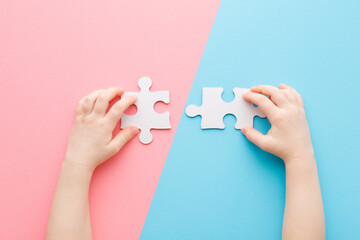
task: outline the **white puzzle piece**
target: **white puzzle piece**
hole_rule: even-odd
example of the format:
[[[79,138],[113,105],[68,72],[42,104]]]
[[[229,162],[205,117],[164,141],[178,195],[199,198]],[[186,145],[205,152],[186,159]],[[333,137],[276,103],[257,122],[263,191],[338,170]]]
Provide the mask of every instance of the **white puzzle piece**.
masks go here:
[[[228,103],[223,101],[221,96],[224,88],[211,88],[205,87],[204,89],[203,87],[202,105],[201,107],[194,105],[189,105],[186,109],[186,114],[190,117],[194,117],[201,114],[201,128],[204,129],[216,128],[217,129],[224,129],[225,127],[223,121],[224,115],[231,114],[235,116],[237,120],[235,124],[235,129],[240,129],[246,126],[253,126],[253,118],[256,116],[263,118],[267,117],[260,111],[261,110],[252,104],[244,100],[242,97],[243,94],[251,90],[244,88],[234,88],[233,90],[235,97],[233,101]]]
[[[140,88],[140,92],[126,92],[121,96],[124,97],[131,95],[136,95],[137,97],[135,104],[137,106],[137,110],[136,114],[132,115],[123,114],[121,121],[121,127],[122,129],[128,126],[134,126],[138,127],[141,131],[139,137],[140,141],[144,144],[148,144],[154,139],[150,131],[152,129],[171,129],[170,120],[170,112],[159,113],[155,112],[154,108],[154,104],[159,101],[161,101],[165,103],[169,103],[169,91],[162,91],[150,92],[149,89],[151,87],[152,83],[151,79],[147,77],[143,77],[138,80],[138,85]]]

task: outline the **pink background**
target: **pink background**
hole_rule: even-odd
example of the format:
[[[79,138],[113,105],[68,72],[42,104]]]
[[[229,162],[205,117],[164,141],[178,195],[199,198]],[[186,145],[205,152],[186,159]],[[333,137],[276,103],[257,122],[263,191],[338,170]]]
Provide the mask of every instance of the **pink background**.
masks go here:
[[[138,91],[137,82],[140,77],[149,76],[153,81],[152,90],[170,90],[171,104],[156,106],[157,111],[171,111],[172,130],[153,131],[154,139],[152,144],[145,146],[136,139],[126,146],[121,153],[97,169],[94,175],[90,192],[90,202],[94,239],[137,239],[140,234],[187,97],[218,8],[221,0],[137,1],[63,1],[29,0],[10,1],[0,0],[0,113],[1,117],[0,134],[0,239],[44,239],[48,215],[77,102],[81,97],[96,89],[112,86],[121,86],[130,91]]]

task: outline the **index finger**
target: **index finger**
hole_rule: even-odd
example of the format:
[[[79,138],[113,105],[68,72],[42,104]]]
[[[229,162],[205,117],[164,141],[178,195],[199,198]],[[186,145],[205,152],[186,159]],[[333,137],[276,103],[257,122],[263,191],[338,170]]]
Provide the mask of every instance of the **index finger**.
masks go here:
[[[107,120],[112,126],[113,127],[115,127],[117,123],[120,119],[127,108],[136,102],[137,98],[137,96],[135,95],[129,95],[129,96],[122,98],[113,105],[108,112],[105,117]]]
[[[281,108],[282,107],[287,105],[288,103],[288,101],[284,94],[277,88],[273,86],[269,85],[257,85],[259,86],[252,87],[251,90],[252,92],[259,93],[263,94],[270,97],[270,98],[276,105],[277,106]]]
[[[278,107],[267,97],[261,94],[252,92],[248,92],[243,95],[243,98],[247,101],[253,104],[258,105],[259,109],[266,115],[269,120],[277,113],[278,109]]]
[[[115,98],[117,96],[121,96],[121,94],[125,91],[121,88],[117,87],[110,87],[102,92],[97,98],[93,109],[93,112],[98,115],[102,115],[102,116],[106,114],[106,111],[109,106],[111,100]]]

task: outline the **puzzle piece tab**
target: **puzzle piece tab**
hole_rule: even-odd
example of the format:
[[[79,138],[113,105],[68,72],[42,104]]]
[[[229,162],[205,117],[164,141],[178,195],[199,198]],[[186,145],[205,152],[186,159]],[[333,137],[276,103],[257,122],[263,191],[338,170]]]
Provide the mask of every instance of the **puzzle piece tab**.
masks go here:
[[[169,103],[169,91],[162,91],[150,92],[149,89],[151,87],[152,83],[151,79],[147,77],[143,77],[138,80],[138,85],[140,88],[140,92],[126,92],[121,96],[125,97],[129,95],[136,95],[137,97],[135,104],[137,106],[137,110],[136,114],[132,115],[123,114],[121,121],[121,127],[122,129],[128,126],[134,126],[138,127],[141,131],[139,137],[140,141],[144,144],[149,144],[153,139],[150,129],[170,129],[171,127],[169,118],[170,114],[169,112],[159,113],[155,112],[154,108],[154,104],[159,101],[161,101],[165,103]]]
[[[242,97],[243,94],[250,91],[249,89],[241,88],[234,88],[233,90],[235,97],[233,101],[229,103],[223,101],[221,96],[224,88],[211,88],[205,87],[204,89],[203,87],[202,105],[201,107],[194,105],[189,105],[186,109],[186,114],[190,117],[194,117],[201,114],[201,128],[204,129],[216,128],[217,129],[224,129],[225,127],[223,120],[224,116],[228,114],[233,114],[236,118],[235,128],[240,129],[245,126],[253,126],[253,119],[256,115],[264,119],[266,117],[260,110],[252,104],[244,100]]]

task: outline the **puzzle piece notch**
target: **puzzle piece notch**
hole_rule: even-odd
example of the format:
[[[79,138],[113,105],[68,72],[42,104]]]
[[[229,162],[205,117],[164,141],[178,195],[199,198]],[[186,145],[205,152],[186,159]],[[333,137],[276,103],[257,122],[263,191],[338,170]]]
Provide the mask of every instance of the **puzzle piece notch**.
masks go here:
[[[256,116],[263,118],[267,117],[261,111],[261,110],[243,99],[242,95],[251,90],[244,88],[234,88],[233,90],[235,97],[233,101],[228,103],[223,101],[221,96],[224,88],[212,88],[204,87],[203,90],[202,102],[202,106],[190,105],[186,108],[186,114],[190,117],[194,117],[201,114],[201,129],[209,129],[213,128],[220,129],[224,129],[226,125],[222,122],[225,115],[230,114],[234,115],[236,118],[235,128],[240,129],[245,126],[253,126],[253,118]]]
[[[134,126],[138,127],[141,131],[139,135],[139,140],[144,144],[148,144],[153,141],[153,137],[151,133],[151,129],[171,129],[170,120],[170,112],[159,113],[155,112],[154,108],[154,104],[160,101],[166,103],[170,103],[169,91],[160,91],[150,92],[150,88],[152,84],[151,78],[147,77],[143,77],[138,80],[138,85],[140,88],[140,92],[126,92],[121,96],[124,97],[131,95],[136,95],[138,100],[134,103],[137,107],[137,112],[133,115],[123,114],[121,121],[121,129],[122,129],[128,126]]]

